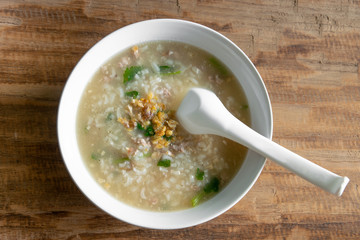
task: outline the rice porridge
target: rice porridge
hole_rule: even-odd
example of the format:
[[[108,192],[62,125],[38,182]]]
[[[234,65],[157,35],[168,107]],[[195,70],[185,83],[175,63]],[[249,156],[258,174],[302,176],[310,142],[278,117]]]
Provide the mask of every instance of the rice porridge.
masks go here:
[[[77,114],[78,142],[83,159],[92,175],[101,186],[117,199],[135,207],[156,211],[172,211],[193,207],[210,198],[228,184],[239,169],[247,152],[246,148],[229,140],[214,135],[191,135],[180,126],[175,116],[176,110],[189,89],[193,87],[207,88],[216,94],[231,113],[247,125],[250,123],[247,101],[239,83],[228,69],[213,56],[195,47],[182,43],[163,41],[158,41],[135,46],[112,58],[99,69],[84,91]]]

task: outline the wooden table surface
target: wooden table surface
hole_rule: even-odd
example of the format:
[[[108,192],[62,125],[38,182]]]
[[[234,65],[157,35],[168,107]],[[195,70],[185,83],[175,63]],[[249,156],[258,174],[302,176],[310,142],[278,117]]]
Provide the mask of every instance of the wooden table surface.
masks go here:
[[[202,0],[196,1],[173,0],[167,1],[104,1],[74,0],[8,1],[0,0],[0,239],[249,239],[360,239],[360,191],[358,187],[360,179],[360,5],[359,1],[314,1],[304,0],[238,1]],[[320,165],[351,180],[342,197],[333,196],[308,183],[286,170],[268,161],[258,180],[249,193],[237,204],[224,214],[206,223],[186,229],[163,231],[140,228],[115,219],[96,207],[78,189],[68,174],[59,151],[56,130],[57,110],[62,90],[69,74],[82,55],[99,40],[114,30],[135,22],[154,18],[177,18],[193,21],[215,29],[229,38],[247,54],[257,67],[267,87],[273,108],[275,141]]]

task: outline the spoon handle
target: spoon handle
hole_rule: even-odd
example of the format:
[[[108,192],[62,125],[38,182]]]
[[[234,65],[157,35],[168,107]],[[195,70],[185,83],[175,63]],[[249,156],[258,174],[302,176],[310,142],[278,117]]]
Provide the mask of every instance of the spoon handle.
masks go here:
[[[226,125],[225,130],[221,135],[231,139],[266,157],[291,171],[312,183],[327,191],[340,197],[349,181],[348,177],[343,177],[323,168],[308,160],[298,155],[274,142],[259,134],[231,115],[229,120]]]

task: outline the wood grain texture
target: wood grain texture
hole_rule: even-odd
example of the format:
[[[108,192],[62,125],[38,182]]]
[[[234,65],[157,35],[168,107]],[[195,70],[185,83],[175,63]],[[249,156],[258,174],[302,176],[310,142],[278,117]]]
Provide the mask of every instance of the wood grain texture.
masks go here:
[[[360,1],[312,1],[308,0],[234,1],[209,0],[205,1],[142,1],[66,1],[62,0],[20,1],[0,1],[0,239],[346,239],[360,239],[360,174],[360,11]],[[209,222],[187,229],[167,231],[143,229],[114,219],[97,208],[79,191],[66,170],[59,152],[56,131],[56,114],[61,93],[67,78],[76,63],[87,50],[103,37],[115,30],[131,23],[152,18],[175,18],[189,20],[211,27],[228,37],[248,55],[257,67],[265,82],[273,106],[274,124],[274,140],[286,147],[338,174],[348,176],[351,180],[342,197],[338,198],[318,189],[286,170],[270,162],[267,163],[261,176],[249,193],[229,211]]]

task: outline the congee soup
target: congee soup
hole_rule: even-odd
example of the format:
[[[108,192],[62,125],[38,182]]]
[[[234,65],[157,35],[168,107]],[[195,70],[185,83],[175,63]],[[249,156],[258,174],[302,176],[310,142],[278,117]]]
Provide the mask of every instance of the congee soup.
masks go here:
[[[229,183],[239,169],[245,157],[247,149],[229,140],[213,135],[191,135],[180,126],[175,116],[175,112],[189,89],[193,87],[199,87],[211,90],[219,97],[229,111],[248,126],[250,122],[248,104],[241,87],[231,72],[214,56],[195,47],[183,43],[164,41],[156,41],[135,46],[117,55],[101,66],[84,91],[78,111],[77,122],[78,130],[77,134],[79,147],[84,161],[95,180],[115,198],[134,207],[155,211],[172,211],[194,207],[212,197]]]

